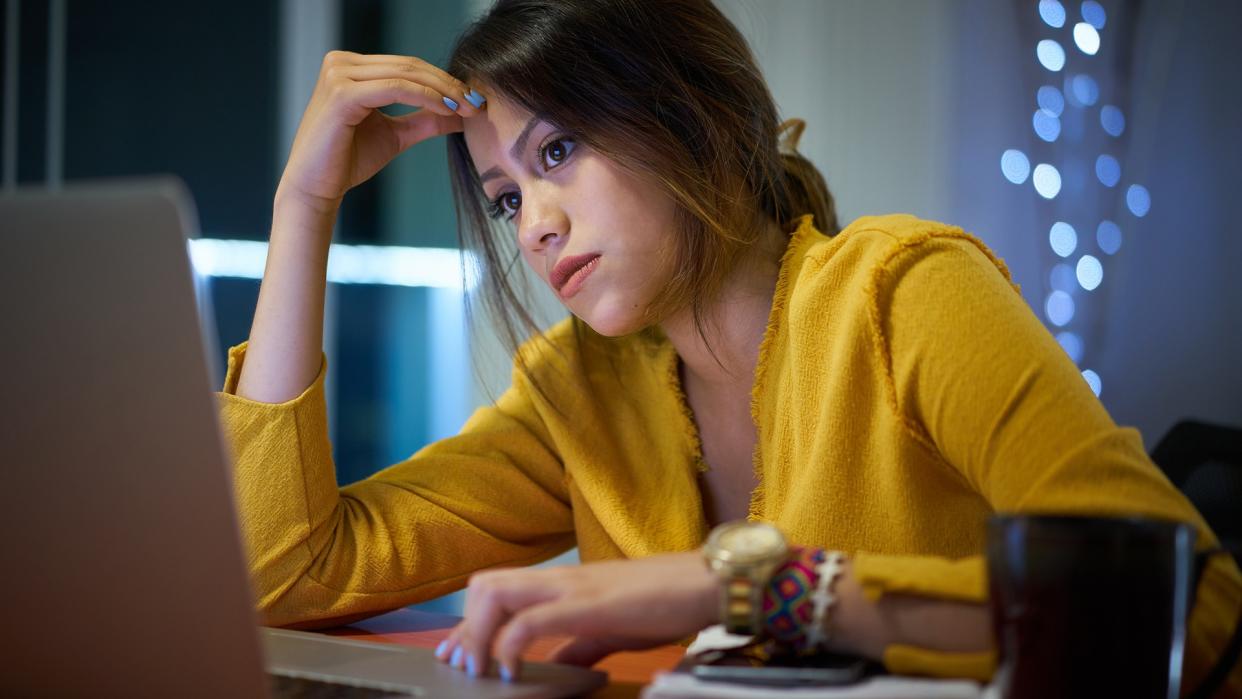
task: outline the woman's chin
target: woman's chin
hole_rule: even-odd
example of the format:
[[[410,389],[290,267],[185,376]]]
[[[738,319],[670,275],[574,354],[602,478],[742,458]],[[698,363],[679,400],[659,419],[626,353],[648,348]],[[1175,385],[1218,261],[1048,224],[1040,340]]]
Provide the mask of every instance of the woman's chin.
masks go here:
[[[640,331],[649,325],[634,315],[608,312],[598,308],[594,308],[581,311],[570,309],[572,313],[585,323],[595,332],[602,336],[609,337],[620,337]]]

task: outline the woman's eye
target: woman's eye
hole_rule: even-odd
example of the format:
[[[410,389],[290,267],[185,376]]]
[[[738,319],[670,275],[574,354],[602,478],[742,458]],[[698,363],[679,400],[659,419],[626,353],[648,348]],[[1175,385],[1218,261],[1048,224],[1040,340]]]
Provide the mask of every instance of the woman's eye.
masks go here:
[[[505,208],[507,212],[514,213],[521,205],[521,194],[516,192],[512,192],[501,195],[501,205]]]
[[[576,147],[575,141],[568,138],[556,138],[539,149],[539,156],[546,170],[550,170],[562,164],[570,155]],[[522,197],[520,192],[513,191],[500,194],[489,205],[489,213],[492,218],[510,220],[516,215],[522,204]]]
[[[502,218],[510,219],[514,216],[521,205],[521,194],[518,192],[508,192],[500,194],[492,203],[490,213],[493,218]]]
[[[547,169],[551,169],[555,167],[566,160],[575,147],[574,141],[570,139],[559,138],[548,143],[541,151],[541,159],[544,165]]]

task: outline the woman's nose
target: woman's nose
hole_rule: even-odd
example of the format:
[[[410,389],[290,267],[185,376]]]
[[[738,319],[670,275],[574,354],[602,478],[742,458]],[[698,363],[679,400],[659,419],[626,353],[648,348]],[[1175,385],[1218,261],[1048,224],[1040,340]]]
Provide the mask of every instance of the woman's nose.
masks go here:
[[[547,249],[562,243],[568,234],[568,222],[564,210],[550,199],[538,199],[532,196],[524,198],[519,235],[519,243],[530,252],[542,253]]]

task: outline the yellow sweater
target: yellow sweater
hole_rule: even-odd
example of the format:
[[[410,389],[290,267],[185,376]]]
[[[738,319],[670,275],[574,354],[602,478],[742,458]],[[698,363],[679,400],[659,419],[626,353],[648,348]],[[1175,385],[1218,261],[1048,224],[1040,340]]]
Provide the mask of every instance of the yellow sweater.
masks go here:
[[[960,229],[903,215],[861,218],[833,238],[822,236],[804,216],[786,249],[755,377],[751,409],[759,433],[755,459],[760,482],[749,516],[775,523],[795,542],[849,551],[869,596],[898,591],[971,601],[985,601],[984,521],[993,512],[1135,513],[1194,522],[1203,549],[1216,541],[1195,510],[1147,458],[1137,430],[1116,426],[1070,360],[1023,302],[1000,259]],[[268,625],[328,626],[435,597],[463,587],[473,570],[536,563],[577,545],[584,562],[695,549],[708,534],[697,482],[703,466],[696,429],[679,386],[676,352],[653,331],[611,340],[586,331],[580,344],[568,320],[525,347],[544,394],[519,373],[495,405],[477,410],[457,436],[442,440],[358,483],[337,489],[327,429],[322,370],[306,392],[285,404],[263,404],[234,396],[246,346],[233,347],[219,405],[236,460],[236,493],[259,607]],[[1201,581],[1187,645],[1186,682],[1193,687],[1215,660],[1242,606],[1242,578],[1233,563],[1217,556]],[[883,658],[892,672],[987,677],[994,667],[992,654],[948,654],[894,645]]]

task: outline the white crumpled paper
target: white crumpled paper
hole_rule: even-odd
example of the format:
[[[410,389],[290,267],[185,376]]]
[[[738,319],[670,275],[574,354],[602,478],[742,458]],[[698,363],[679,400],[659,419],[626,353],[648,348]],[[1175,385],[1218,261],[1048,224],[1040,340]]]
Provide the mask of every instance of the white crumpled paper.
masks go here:
[[[704,681],[684,672],[665,672],[656,676],[653,682],[643,690],[642,699],[766,699],[774,696],[795,699],[1000,699],[992,686],[985,687],[971,680],[948,680],[887,676],[873,677],[853,685],[834,687],[775,687],[737,684],[714,681]],[[719,626],[713,626],[701,632],[687,650],[687,654],[696,654],[707,650],[735,648],[750,642],[750,637],[728,634]]]

